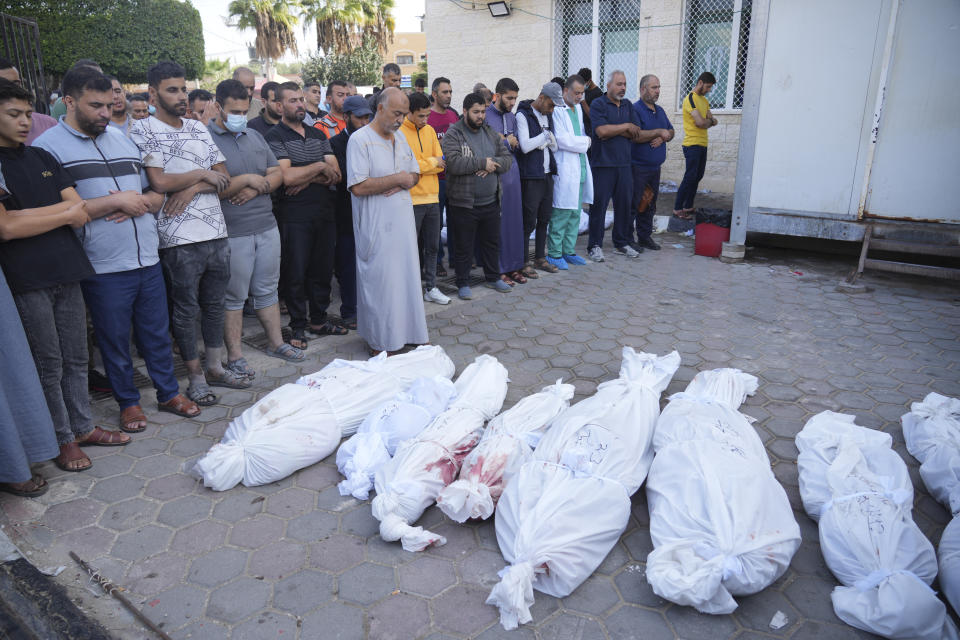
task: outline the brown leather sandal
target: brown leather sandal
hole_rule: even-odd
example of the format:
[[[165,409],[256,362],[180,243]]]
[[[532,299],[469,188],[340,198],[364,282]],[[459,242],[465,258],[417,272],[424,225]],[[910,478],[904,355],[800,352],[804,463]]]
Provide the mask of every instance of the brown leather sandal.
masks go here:
[[[79,444],[75,441],[66,444],[60,445],[60,453],[53,461],[61,470],[71,472],[79,472],[90,468],[93,465],[89,458],[80,448]],[[81,466],[77,467],[67,466],[76,462],[81,462]]]
[[[126,433],[139,433],[145,431],[147,424],[147,419],[142,409],[138,404],[124,409],[120,412],[120,429]]]
[[[89,432],[85,438],[76,442],[81,446],[122,446],[127,444],[131,441],[130,437],[117,431],[111,431],[105,430],[96,425],[93,430]]]
[[[189,418],[195,417],[200,414],[200,409],[196,403],[190,400],[181,394],[179,394],[167,402],[161,403],[158,402],[158,410],[171,413],[179,416]]]

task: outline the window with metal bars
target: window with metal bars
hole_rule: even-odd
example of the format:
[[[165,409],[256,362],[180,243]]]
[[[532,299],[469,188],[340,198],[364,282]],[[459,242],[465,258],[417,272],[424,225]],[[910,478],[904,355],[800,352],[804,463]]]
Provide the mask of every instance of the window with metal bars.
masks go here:
[[[641,14],[640,10],[641,0],[556,0],[555,35],[556,40],[554,67],[556,75],[563,77],[576,73],[582,67],[590,68],[593,74],[593,82],[604,88],[606,75],[615,70],[623,70],[627,80],[627,98],[633,100],[637,98]]]
[[[706,96],[713,110],[738,110],[742,109],[744,82],[747,60],[751,7],[751,0],[687,0],[686,4],[683,31],[678,99],[678,108],[688,93],[695,87],[698,76],[708,70],[716,77],[717,82],[710,94]]]

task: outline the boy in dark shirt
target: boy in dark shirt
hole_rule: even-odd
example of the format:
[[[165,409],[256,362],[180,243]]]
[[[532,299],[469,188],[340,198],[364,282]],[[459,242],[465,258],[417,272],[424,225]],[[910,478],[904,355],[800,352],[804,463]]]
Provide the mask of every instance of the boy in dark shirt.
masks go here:
[[[95,273],[73,229],[83,227],[90,219],[72,181],[52,156],[44,150],[23,145],[29,132],[32,97],[30,93],[12,83],[0,83],[0,171],[5,189],[0,195],[0,263],[13,295],[40,377],[45,397],[55,427],[60,453],[54,462],[65,471],[81,471],[91,466],[91,461],[79,447],[83,445],[122,445],[131,441],[128,435],[104,430],[92,424],[87,384],[87,362],[85,314],[79,281]],[[101,112],[105,124],[109,121],[111,104],[105,104]]]

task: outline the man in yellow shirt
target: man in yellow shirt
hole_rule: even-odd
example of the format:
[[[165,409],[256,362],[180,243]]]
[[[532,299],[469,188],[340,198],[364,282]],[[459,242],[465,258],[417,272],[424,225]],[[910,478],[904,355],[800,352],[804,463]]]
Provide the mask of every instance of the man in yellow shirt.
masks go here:
[[[439,246],[441,219],[439,203],[439,184],[438,175],[446,168],[436,131],[427,123],[430,112],[430,100],[425,94],[414,92],[409,95],[409,111],[402,124],[401,129],[418,163],[420,176],[419,182],[410,190],[414,211],[416,226],[422,257],[422,269],[424,273],[424,301],[445,305],[451,300],[436,287],[437,254]]]
[[[694,209],[693,205],[699,182],[704,174],[707,156],[708,134],[707,129],[717,125],[718,121],[711,113],[709,103],[705,96],[711,91],[716,82],[715,76],[710,72],[704,72],[699,76],[695,88],[684,98],[682,107],[684,135],[682,145],[686,166],[684,176],[678,189],[673,214],[678,218],[689,219]]]

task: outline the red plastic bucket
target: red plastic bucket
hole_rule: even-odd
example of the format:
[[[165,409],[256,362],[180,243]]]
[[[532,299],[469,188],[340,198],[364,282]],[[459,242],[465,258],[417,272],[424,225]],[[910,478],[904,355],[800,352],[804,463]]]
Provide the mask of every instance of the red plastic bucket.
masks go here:
[[[709,223],[702,223],[695,226],[695,254],[707,257],[720,257],[722,250],[722,243],[729,241],[730,233],[730,229],[722,227]]]

